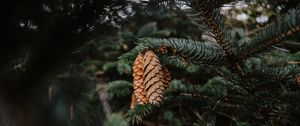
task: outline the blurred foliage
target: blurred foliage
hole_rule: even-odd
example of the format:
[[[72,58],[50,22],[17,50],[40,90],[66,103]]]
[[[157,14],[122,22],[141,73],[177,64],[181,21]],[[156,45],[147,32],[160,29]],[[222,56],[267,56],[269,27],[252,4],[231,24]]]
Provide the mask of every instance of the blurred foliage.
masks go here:
[[[112,114],[110,118],[106,121],[104,122],[104,126],[129,126],[128,123],[122,115],[122,114],[121,114],[116,113]]]

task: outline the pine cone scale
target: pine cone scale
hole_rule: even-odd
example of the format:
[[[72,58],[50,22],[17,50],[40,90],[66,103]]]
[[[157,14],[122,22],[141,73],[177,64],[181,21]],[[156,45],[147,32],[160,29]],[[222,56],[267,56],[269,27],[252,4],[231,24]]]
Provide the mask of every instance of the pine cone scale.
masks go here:
[[[145,82],[146,84],[146,89],[148,89],[154,84],[157,82],[159,82],[161,80],[157,77],[153,77],[152,79],[147,82]]]

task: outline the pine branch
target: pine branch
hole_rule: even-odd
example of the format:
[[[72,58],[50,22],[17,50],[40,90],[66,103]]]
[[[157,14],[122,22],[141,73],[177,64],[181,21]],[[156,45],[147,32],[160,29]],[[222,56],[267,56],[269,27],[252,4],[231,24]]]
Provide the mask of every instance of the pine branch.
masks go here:
[[[240,92],[240,88],[236,88],[234,89],[239,91],[238,94],[234,95],[226,94],[230,91],[232,94],[232,90],[229,88],[235,88],[229,86],[236,86],[223,78],[219,77],[215,77],[202,86],[198,85],[187,84],[183,84],[183,82],[178,80],[173,80],[171,85],[169,89],[168,88],[167,93],[165,97],[164,102],[166,104],[174,103],[174,101],[179,102],[185,102],[181,100],[183,100],[199,102],[201,101],[207,103],[208,106],[212,106],[217,104],[219,106],[225,107],[229,109],[246,109],[247,104],[249,103],[244,103],[249,99],[247,99],[249,95],[246,94],[242,92]],[[219,104],[218,102],[219,100],[223,101]],[[243,97],[237,97],[241,95],[243,95]]]
[[[142,106],[144,105],[137,104],[135,107],[128,112],[126,117],[128,121],[129,120],[132,123],[130,124],[134,124],[133,125],[141,123],[146,116],[149,115],[152,109],[152,105],[146,104],[148,105]]]
[[[134,49],[118,58],[122,61],[128,59],[126,60],[132,61],[133,59],[138,53],[150,48],[156,51],[157,53],[168,54],[168,57],[172,58],[172,62],[173,61],[178,64],[183,64],[183,66],[185,66],[190,63],[203,64],[221,65],[225,65],[226,63],[226,59],[225,61],[224,56],[222,53],[221,49],[218,48],[207,44],[202,42],[186,39],[170,38],[166,39],[154,38],[143,38],[139,39],[139,43]]]
[[[224,19],[220,14],[219,6],[217,5],[220,5],[221,1],[216,0],[210,1],[198,0],[194,0],[194,1],[192,5],[199,11],[201,16],[203,17],[214,36],[213,36],[216,40],[219,45],[221,46],[224,51],[225,57],[229,60],[230,64],[229,67],[233,72],[237,73],[244,84],[243,88],[248,92],[255,97],[251,92],[249,83],[247,79],[243,70],[243,64],[240,63],[235,56],[230,48],[228,44],[232,43],[231,40],[231,36],[230,31],[226,25]]]
[[[108,94],[108,98],[112,99],[113,98],[115,97],[128,96],[131,94],[132,90],[132,86],[130,82],[121,80],[115,80],[117,81],[113,81],[109,83],[108,84],[106,87],[106,91]]]
[[[239,54],[238,59],[245,59],[257,53],[259,53],[266,49],[266,48],[270,47],[275,44],[279,43],[284,39],[294,34],[295,33],[300,31],[300,5],[295,9],[293,9],[288,13],[284,15],[279,17],[276,21],[268,25],[257,33],[255,35],[248,43],[248,45],[244,45],[241,50],[242,50]]]
[[[214,38],[216,39],[217,43],[221,46],[225,53],[225,56],[230,56],[232,55],[232,51],[230,49],[228,45],[231,39],[230,31],[229,30],[226,26],[224,22],[224,19],[219,13],[220,10],[218,9],[220,2],[215,0],[211,1],[199,0],[194,0],[192,4],[192,6],[194,6],[197,11],[199,11],[201,16],[205,18],[204,19],[209,28],[210,28]]]
[[[180,81],[178,80],[172,80],[170,88],[166,91],[169,93],[179,93],[183,96],[194,96],[198,94],[199,96],[199,94],[204,97],[213,97],[217,98],[218,97],[222,97],[226,96],[227,92],[227,84],[229,83],[231,83],[226,80],[220,77],[215,77],[207,82],[206,84],[202,86],[198,85],[184,84]]]
[[[279,80],[288,76],[293,75],[299,72],[299,67],[298,67],[295,65],[288,65],[286,66],[275,67],[261,66],[253,66],[247,74],[248,77],[252,75],[256,77],[257,79],[257,75],[261,76],[265,76],[262,78],[265,78],[266,76],[270,76],[273,78],[271,79]]]

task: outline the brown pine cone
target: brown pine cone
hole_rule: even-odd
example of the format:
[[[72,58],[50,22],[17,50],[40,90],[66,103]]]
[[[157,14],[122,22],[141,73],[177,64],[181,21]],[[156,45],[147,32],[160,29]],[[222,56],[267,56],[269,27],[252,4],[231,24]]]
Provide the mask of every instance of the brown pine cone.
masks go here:
[[[143,85],[144,75],[143,77],[144,73],[144,54],[139,54],[135,60],[133,67],[133,76],[134,78],[133,82],[134,94],[136,98],[136,100],[138,104],[142,104],[142,105],[146,104],[148,100],[146,96],[146,89],[144,83]]]
[[[169,86],[171,79],[171,75],[167,69],[163,66],[161,65],[159,60],[158,58],[152,50],[146,50],[145,54],[139,54],[136,59],[134,63],[133,70],[133,75],[134,79],[133,82],[134,94],[132,95],[132,99],[131,108],[135,108],[134,107],[136,103],[144,105],[148,102],[151,104],[155,105],[159,105],[159,104],[162,100],[164,92]]]
[[[166,66],[165,68],[164,66],[157,76],[160,80],[157,82],[153,84],[154,85],[150,87],[147,92],[147,96],[149,100],[150,103],[155,105],[159,105],[160,101],[161,102],[165,91],[169,86],[171,80],[171,76],[167,69],[166,70]],[[147,84],[146,87],[147,89]]]
[[[170,74],[160,63],[158,58],[152,50],[147,50],[144,57],[145,64],[144,69],[145,70],[144,77],[144,82],[146,86],[147,93],[147,97],[149,101],[149,103],[156,105],[160,105],[159,104],[162,100],[164,91],[165,91],[169,84],[170,80]]]

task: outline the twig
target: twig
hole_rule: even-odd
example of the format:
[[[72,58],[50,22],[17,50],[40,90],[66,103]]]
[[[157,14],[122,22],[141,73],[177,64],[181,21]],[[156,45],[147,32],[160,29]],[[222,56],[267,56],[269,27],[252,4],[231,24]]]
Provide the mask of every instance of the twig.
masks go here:
[[[98,79],[95,79],[99,81],[97,82],[96,83],[96,90],[98,94],[99,98],[99,100],[100,100],[103,107],[103,110],[105,114],[106,119],[107,119],[111,116],[112,112],[111,107],[107,99],[108,99],[108,95],[106,91],[104,90],[105,88],[105,83],[102,81]]]
[[[287,61],[287,64],[300,64],[300,61]]]

